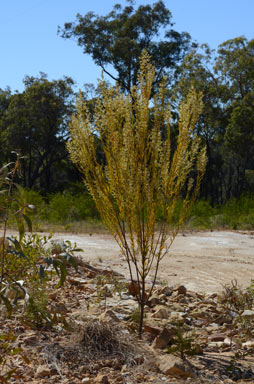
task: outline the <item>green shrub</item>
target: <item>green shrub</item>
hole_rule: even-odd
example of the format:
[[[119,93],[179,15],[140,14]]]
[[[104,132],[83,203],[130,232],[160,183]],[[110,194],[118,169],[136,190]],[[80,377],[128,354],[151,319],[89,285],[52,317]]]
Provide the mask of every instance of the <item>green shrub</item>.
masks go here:
[[[186,223],[187,228],[189,227],[197,229],[210,229],[211,227],[211,219],[215,214],[215,208],[212,208],[208,201],[202,200],[200,200],[195,202],[191,210],[190,217],[187,224]]]
[[[99,215],[95,207],[95,205],[92,199],[88,193],[74,195],[69,192],[65,193],[57,193],[49,197],[49,216],[48,218],[50,222],[64,224],[75,221],[85,220],[89,218],[99,218]]]
[[[225,219],[226,227],[234,229],[254,229],[254,196],[250,195],[241,196],[237,201],[237,199],[231,199],[227,201],[225,205],[221,207],[221,211]]]
[[[30,325],[34,325],[37,328],[41,328],[47,325],[50,321],[49,315],[48,313],[47,306],[49,298],[48,297],[46,288],[43,284],[35,282],[29,289],[29,296],[26,307],[25,315],[25,319]]]

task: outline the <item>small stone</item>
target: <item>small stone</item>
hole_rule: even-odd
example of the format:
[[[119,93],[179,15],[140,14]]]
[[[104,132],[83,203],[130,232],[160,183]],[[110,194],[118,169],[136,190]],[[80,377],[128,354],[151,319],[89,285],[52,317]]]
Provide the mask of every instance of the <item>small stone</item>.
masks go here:
[[[189,367],[179,358],[175,356],[171,355],[167,355],[169,356],[165,356],[160,360],[159,364],[159,368],[162,372],[164,374],[168,376],[179,377],[184,378],[193,377],[193,373]]]
[[[151,317],[153,318],[164,319],[168,319],[169,315],[169,314],[166,308],[161,308],[158,310],[154,313],[153,313]]]
[[[23,343],[27,345],[33,345],[38,341],[38,337],[34,334],[29,334],[31,335],[27,335],[23,340]]]
[[[222,341],[218,342],[209,342],[208,344],[208,348],[212,350],[217,350],[217,349],[222,347],[224,346],[224,342],[220,342]]]
[[[162,349],[165,348],[172,339],[174,335],[174,331],[166,328],[164,328],[160,333],[154,340],[152,344],[152,348],[158,349]]]
[[[40,377],[40,378],[48,376],[50,376],[51,372],[49,368],[46,366],[42,366],[42,365],[38,367],[36,371],[35,377]]]
[[[187,290],[185,286],[181,285],[180,285],[176,287],[175,286],[174,291],[177,291],[178,295],[183,294],[184,296],[187,292]]]
[[[172,324],[181,325],[185,323],[185,319],[182,317],[180,313],[176,312],[172,312],[170,315],[169,320],[170,324]]]
[[[139,293],[140,289],[139,291],[139,287],[138,283],[133,281],[134,282],[131,282],[129,283],[127,289],[128,287],[128,290],[129,294],[133,296],[134,297],[136,297]]]
[[[119,322],[119,320],[114,311],[113,311],[109,309],[104,312],[99,316],[99,320],[111,322],[113,321],[114,322]]]
[[[172,295],[173,289],[168,286],[166,286],[162,288],[160,292],[162,293],[160,294],[163,294],[168,297]]]
[[[144,324],[144,332],[150,333],[151,335],[156,336],[163,330],[161,328],[150,325]]]
[[[209,337],[209,340],[212,342],[223,342],[227,336],[226,334],[216,333],[218,334],[214,334]]]
[[[55,300],[57,298],[58,294],[58,293],[59,292],[55,291],[49,294],[49,298],[52,300]]]
[[[232,339],[228,337],[227,336],[224,340],[224,345],[227,346],[231,346],[232,344]]]
[[[67,280],[73,285],[78,286],[84,284],[88,283],[87,282],[87,280],[73,277],[71,277]]]
[[[100,374],[95,378],[94,382],[100,384],[109,384],[108,376],[101,374]]]
[[[242,342],[242,347],[245,348],[253,348],[254,346],[254,341],[248,341],[243,343]]]
[[[209,321],[209,317],[210,317],[208,313],[204,311],[200,310],[202,309],[197,309],[195,310],[191,313],[191,316],[196,319],[208,319]]]
[[[142,373],[138,373],[136,376],[136,380],[141,383],[144,383],[145,375]]]
[[[167,300],[167,298],[165,294],[159,294],[159,296],[160,302],[164,302],[164,304]]]
[[[148,305],[152,307],[161,303],[161,301],[159,297],[159,295],[155,294],[153,295],[152,295],[150,299],[148,301]]]
[[[248,317],[254,317],[254,310],[245,310],[242,314],[241,316]]]
[[[82,384],[86,383],[84,384],[90,384],[91,383],[91,379],[88,377],[84,378],[83,378],[81,382]]]
[[[57,313],[66,315],[68,313],[68,309],[66,307],[64,303],[55,303],[51,305],[51,312],[53,313]]]

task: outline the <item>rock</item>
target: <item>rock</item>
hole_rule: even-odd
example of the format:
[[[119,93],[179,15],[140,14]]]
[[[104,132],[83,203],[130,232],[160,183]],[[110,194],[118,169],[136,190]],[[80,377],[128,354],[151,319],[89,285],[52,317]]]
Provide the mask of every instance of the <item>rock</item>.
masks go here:
[[[215,323],[211,323],[210,325],[206,327],[206,331],[209,333],[210,333],[219,329],[219,325]]]
[[[153,318],[164,319],[168,319],[169,315],[169,313],[167,309],[165,308],[161,308],[159,309],[154,313],[153,313],[151,317]]]
[[[167,296],[164,294],[159,294],[159,298],[161,303],[163,303],[164,301],[164,304],[167,300]]]
[[[113,321],[114,322],[119,322],[119,319],[118,318],[114,312],[115,311],[113,311],[109,309],[104,312],[99,316],[99,320],[111,322]]]
[[[254,346],[254,341],[246,341],[248,342],[244,342],[242,345],[243,348],[253,348]]]
[[[209,340],[212,342],[222,342],[226,339],[227,335],[222,333],[216,333],[218,334],[214,334],[210,336],[209,335]]]
[[[191,314],[192,317],[196,319],[206,319],[210,320],[210,317],[208,313],[204,311],[201,310],[201,309],[198,309],[194,310]]]
[[[163,294],[168,297],[172,295],[173,291],[173,289],[168,286],[163,287],[160,291],[161,294]]]
[[[163,330],[160,328],[155,326],[144,324],[144,332],[150,333],[152,335],[156,336]]]
[[[103,384],[109,384],[108,376],[101,374],[97,375],[97,376],[94,381],[94,383]]]
[[[170,316],[168,320],[169,320],[170,324],[181,325],[185,323],[185,320],[181,314],[177,312],[171,312]]]
[[[23,343],[27,345],[34,345],[37,341],[38,343],[38,336],[34,334],[30,334],[26,335],[23,339]]]
[[[66,315],[68,313],[68,309],[66,308],[65,304],[60,302],[61,303],[55,303],[51,305],[50,309],[52,313],[56,313]]]
[[[163,374],[168,375],[166,376],[171,376],[179,378],[184,378],[193,377],[193,373],[189,366],[188,366],[179,358],[175,356],[171,355],[167,355],[162,358],[161,359],[159,363],[159,368]]]
[[[227,336],[224,340],[224,345],[227,346],[231,346],[232,344],[232,339],[228,337]]]
[[[215,350],[215,351],[219,350],[217,349],[220,348],[224,346],[224,342],[220,342],[222,341],[218,342],[209,342],[207,346],[207,347],[213,351]]]
[[[71,313],[72,318],[73,318],[79,321],[87,321],[88,317],[88,311],[83,309],[79,309]]]
[[[84,378],[83,378],[81,382],[82,384],[86,383],[84,384],[90,384],[91,383],[91,379],[88,377]]]
[[[78,286],[84,284],[88,283],[87,282],[87,280],[75,277],[69,277],[68,282],[72,284],[73,285]]]
[[[152,348],[157,349],[161,349],[165,348],[172,339],[174,335],[174,330],[164,328],[154,340],[152,344]]]
[[[148,301],[148,305],[152,307],[161,303],[161,301],[159,295],[155,294],[153,294]]]
[[[248,317],[254,317],[254,310],[245,310],[241,315],[241,316]]]
[[[134,297],[136,297],[138,295],[139,291],[139,286],[137,282],[130,282],[127,287],[129,294],[133,296]]]
[[[49,294],[49,298],[52,300],[55,300],[56,299],[58,295],[58,291],[55,291]]]
[[[185,286],[181,285],[180,285],[176,287],[175,286],[174,291],[175,291],[179,294],[177,295],[183,294],[184,296],[187,292],[187,290]]]
[[[191,298],[196,299],[198,298],[198,294],[196,292],[188,290],[188,293],[187,291],[186,295]]]
[[[171,304],[170,302],[170,309],[175,312],[184,312],[184,306],[179,304],[180,303],[173,303]]]
[[[52,375],[51,374],[51,373],[50,369],[46,366],[41,365],[39,366],[38,367],[36,371],[35,377],[40,377],[40,378],[48,376]]]

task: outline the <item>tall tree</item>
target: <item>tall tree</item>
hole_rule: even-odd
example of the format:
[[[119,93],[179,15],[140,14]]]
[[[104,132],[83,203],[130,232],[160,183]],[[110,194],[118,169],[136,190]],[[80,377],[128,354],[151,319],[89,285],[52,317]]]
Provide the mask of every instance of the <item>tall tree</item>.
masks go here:
[[[4,90],[0,89],[0,145],[1,149],[0,154],[0,164],[2,164],[6,162],[6,156],[8,152],[7,144],[6,135],[5,131],[2,126],[2,122],[7,112],[10,101],[11,95],[11,91],[8,87]]]
[[[129,93],[132,86],[137,84],[138,68],[138,59],[144,49],[150,54],[156,69],[156,75],[154,81],[155,86],[159,84],[163,75],[171,70],[175,70],[176,66],[182,59],[189,47],[190,43],[190,37],[188,33],[179,33],[171,28],[173,25],[171,21],[172,17],[171,12],[167,9],[161,0],[152,5],[142,5],[135,9],[133,5],[134,1],[129,0],[127,5],[123,9],[120,4],[116,4],[108,15],[104,16],[99,16],[90,11],[86,15],[77,14],[76,22],[71,22],[65,23],[63,29],[59,28],[59,32],[63,38],[76,40],[79,46],[83,47],[83,52],[90,55],[96,64],[102,68],[106,74],[110,76],[113,80],[117,80],[122,89]],[[164,31],[164,39],[159,38]]]
[[[214,203],[220,203],[231,197],[239,197],[244,190],[246,169],[253,169],[254,163],[254,131],[253,127],[254,107],[254,40],[247,41],[243,36],[223,43],[219,47],[217,53],[213,52],[205,45],[202,50],[196,48],[186,56],[180,68],[180,79],[176,86],[176,96],[186,94],[191,86],[203,92],[204,109],[196,128],[198,134],[203,138],[207,147],[208,165],[201,189],[202,196]]]
[[[234,162],[234,168],[230,167],[231,169],[230,180],[234,180],[227,193],[227,197],[233,196],[239,197],[244,188],[246,169],[254,169],[254,73],[254,39],[248,41],[244,36],[226,41],[218,47],[218,56],[216,60],[215,72],[220,79],[221,95],[221,100],[224,104],[224,112],[227,116],[228,122],[226,127],[225,140],[225,148],[229,153]],[[229,164],[232,165],[231,159]]]
[[[201,196],[210,201],[212,205],[222,201],[222,190],[221,185],[223,178],[221,171],[223,162],[222,157],[222,144],[225,131],[225,124],[223,118],[223,114],[222,105],[220,101],[220,93],[219,80],[215,75],[213,69],[215,52],[210,49],[206,44],[196,48],[187,54],[179,70],[180,76],[175,88],[176,99],[186,95],[192,86],[197,90],[202,92],[204,106],[203,111],[195,128],[197,133],[202,139],[206,146],[207,150],[207,158],[208,160],[206,172],[201,188]]]
[[[18,93],[11,96],[7,112],[2,120],[1,125],[2,129],[5,133],[10,148],[19,150],[25,157],[22,163],[23,178],[25,186],[31,188],[36,186],[44,192],[50,192],[53,186],[53,182],[57,182],[55,173],[53,171],[66,156],[65,142],[68,137],[68,121],[72,112],[72,101],[73,92],[71,87],[73,82],[69,77],[61,80],[48,81],[43,73],[40,78],[26,77],[24,81],[25,89],[24,93]]]

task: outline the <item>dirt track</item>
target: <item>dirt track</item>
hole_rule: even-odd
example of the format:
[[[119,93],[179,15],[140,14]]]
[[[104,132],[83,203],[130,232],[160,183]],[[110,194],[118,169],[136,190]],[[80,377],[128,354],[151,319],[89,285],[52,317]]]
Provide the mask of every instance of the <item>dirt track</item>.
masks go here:
[[[230,283],[231,280],[237,279],[240,284],[244,286],[249,285],[251,279],[254,278],[254,233],[248,233],[244,234],[235,232],[223,232],[216,231],[212,232],[199,232],[191,234],[178,235],[170,249],[168,256],[163,259],[160,266],[158,280],[163,281],[167,281],[169,285],[179,284],[183,284],[189,289],[201,292],[213,292],[221,290],[223,284]],[[69,234],[56,234],[54,238],[70,240],[75,243],[84,250],[83,256],[86,260],[104,267],[110,267],[128,277],[128,273],[127,266],[121,254],[118,245],[110,235],[106,234],[94,234],[91,236],[88,234],[77,235]]]

